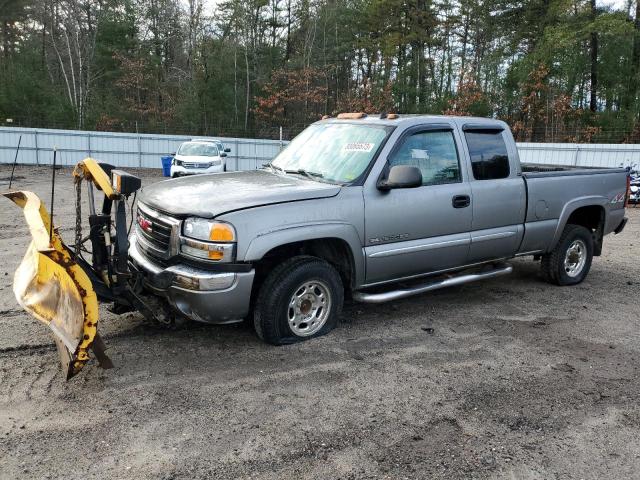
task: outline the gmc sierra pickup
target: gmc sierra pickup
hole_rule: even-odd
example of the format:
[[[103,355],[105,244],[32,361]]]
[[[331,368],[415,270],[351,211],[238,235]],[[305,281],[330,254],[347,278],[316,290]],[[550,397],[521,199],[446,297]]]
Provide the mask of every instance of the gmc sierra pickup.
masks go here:
[[[506,260],[522,255],[540,259],[542,277],[558,286],[578,284],[588,275],[593,256],[601,255],[604,235],[621,232],[626,222],[624,215],[627,171],[620,169],[547,169],[521,165],[512,133],[504,122],[489,119],[460,117],[344,114],[314,123],[293,140],[272,162],[261,170],[205,175],[159,182],[144,188],[139,199],[136,227],[130,239],[129,255],[132,266],[144,274],[144,288],[167,301],[176,313],[201,322],[229,323],[252,315],[258,337],[272,344],[285,344],[325,334],[335,327],[346,295],[360,302],[383,302],[439,288],[506,274],[513,270]]]

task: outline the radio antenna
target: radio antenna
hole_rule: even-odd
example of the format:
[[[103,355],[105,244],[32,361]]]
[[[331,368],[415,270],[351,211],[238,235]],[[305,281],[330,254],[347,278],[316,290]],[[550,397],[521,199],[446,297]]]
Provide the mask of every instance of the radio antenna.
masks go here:
[[[14,177],[14,173],[17,161],[19,151],[22,137],[22,135],[20,135],[15,155],[9,184],[9,190],[11,190],[12,182]]]

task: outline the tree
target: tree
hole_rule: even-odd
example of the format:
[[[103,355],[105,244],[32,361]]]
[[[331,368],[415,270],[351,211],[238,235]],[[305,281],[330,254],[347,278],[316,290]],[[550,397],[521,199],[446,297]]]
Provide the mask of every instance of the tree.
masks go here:
[[[274,71],[269,82],[263,88],[263,95],[256,99],[257,105],[254,111],[259,119],[273,125],[283,125],[288,126],[317,120],[325,113],[324,108],[327,93],[324,79],[325,73],[320,70],[306,67],[298,70],[288,70],[282,69]]]
[[[585,139],[593,141],[621,141],[629,138],[640,121],[640,29],[638,0],[629,0],[627,8],[615,8],[589,0],[253,0],[225,0],[214,5],[207,0],[0,0],[0,117],[9,116],[26,125],[119,129],[251,135],[272,131],[273,123],[295,126],[296,130],[324,114],[347,110],[469,114],[494,116],[511,122],[520,138],[532,140]]]

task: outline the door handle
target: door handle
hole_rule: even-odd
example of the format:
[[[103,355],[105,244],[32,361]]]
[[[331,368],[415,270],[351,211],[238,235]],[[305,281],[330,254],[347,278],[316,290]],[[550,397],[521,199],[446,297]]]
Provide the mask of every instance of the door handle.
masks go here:
[[[455,208],[464,208],[469,206],[471,201],[470,196],[468,195],[457,195],[452,198],[452,206]]]

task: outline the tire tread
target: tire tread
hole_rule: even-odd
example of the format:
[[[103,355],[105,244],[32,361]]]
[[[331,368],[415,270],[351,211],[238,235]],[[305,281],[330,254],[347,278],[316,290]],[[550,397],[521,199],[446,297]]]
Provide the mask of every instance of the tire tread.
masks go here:
[[[582,233],[587,232],[591,236],[591,232],[583,226],[574,224],[567,224],[564,229],[556,245],[552,251],[542,256],[541,265],[541,272],[543,279],[549,283],[555,284],[561,286],[566,284],[561,277],[559,271],[561,262],[563,262],[563,257],[565,253],[565,243],[568,238],[575,235],[579,232]],[[590,268],[590,262],[585,268]],[[593,246],[591,245],[591,251],[593,251]]]
[[[265,342],[276,345],[292,343],[299,339],[286,335],[280,331],[278,319],[273,305],[278,303],[281,297],[287,294],[286,289],[283,284],[286,278],[303,265],[309,268],[319,267],[333,269],[330,264],[320,258],[308,255],[300,255],[286,260],[281,263],[269,273],[260,287],[255,305],[254,318],[254,325],[257,336]],[[339,316],[342,306],[343,297],[335,298],[337,308],[334,316]],[[337,280],[341,281],[338,273],[334,270]],[[343,295],[342,288],[339,293]]]

